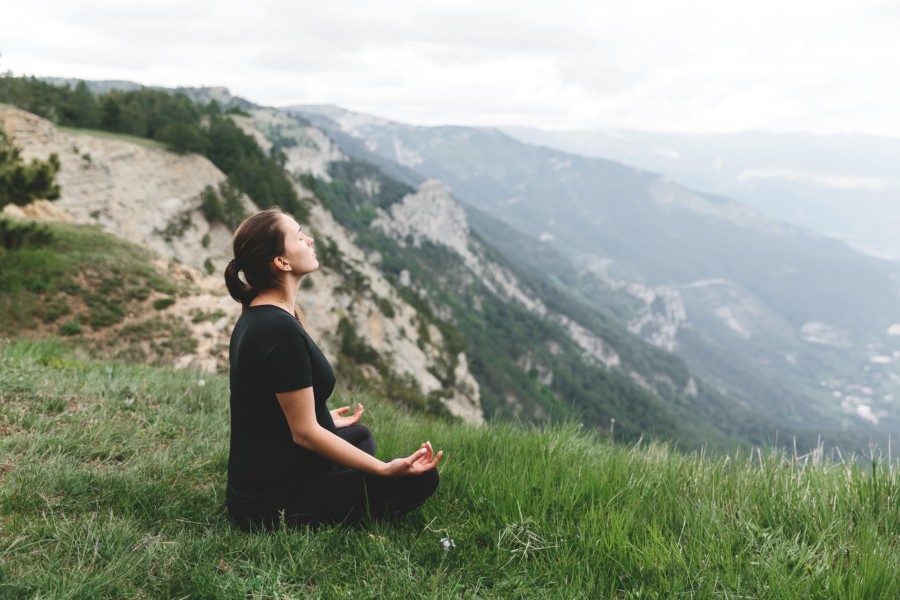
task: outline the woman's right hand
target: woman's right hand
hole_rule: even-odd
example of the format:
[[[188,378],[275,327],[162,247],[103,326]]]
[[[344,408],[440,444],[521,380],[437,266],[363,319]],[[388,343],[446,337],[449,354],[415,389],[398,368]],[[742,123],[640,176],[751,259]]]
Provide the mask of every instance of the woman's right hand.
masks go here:
[[[440,451],[435,454],[430,441],[427,441],[413,454],[405,458],[399,458],[383,464],[385,465],[382,475],[390,477],[416,475],[422,474],[435,468],[442,458],[443,451]]]

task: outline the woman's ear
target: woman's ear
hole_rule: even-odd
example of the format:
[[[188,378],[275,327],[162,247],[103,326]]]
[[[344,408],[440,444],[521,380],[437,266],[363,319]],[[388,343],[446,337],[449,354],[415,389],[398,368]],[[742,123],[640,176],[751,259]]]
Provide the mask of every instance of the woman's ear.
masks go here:
[[[292,270],[290,263],[286,258],[282,257],[276,257],[274,260],[277,268],[283,271],[287,272]]]

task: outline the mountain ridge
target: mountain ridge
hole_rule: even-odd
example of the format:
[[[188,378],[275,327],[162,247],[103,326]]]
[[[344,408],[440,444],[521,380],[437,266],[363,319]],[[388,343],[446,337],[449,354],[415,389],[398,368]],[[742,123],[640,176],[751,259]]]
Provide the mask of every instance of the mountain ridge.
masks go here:
[[[900,220],[900,209],[895,208],[900,182],[893,174],[893,167],[900,155],[900,138],[857,134],[829,134],[744,132],[735,134],[697,135],[620,130],[548,132],[526,127],[505,127],[503,131],[524,142],[584,155],[621,161],[672,177],[688,187],[740,199],[774,218],[810,229],[840,240],[858,250],[874,256],[900,261],[900,246],[890,224]]]

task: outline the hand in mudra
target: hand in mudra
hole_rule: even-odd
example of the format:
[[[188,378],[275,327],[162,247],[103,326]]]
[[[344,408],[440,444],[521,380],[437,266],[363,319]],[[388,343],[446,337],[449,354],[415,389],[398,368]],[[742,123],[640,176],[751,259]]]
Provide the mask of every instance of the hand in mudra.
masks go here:
[[[395,459],[385,464],[383,475],[388,476],[397,476],[418,475],[434,469],[440,461],[444,451],[440,451],[435,454],[429,440],[421,445],[420,449],[408,457]]]
[[[348,416],[344,416],[351,410],[349,406],[344,406],[330,411],[334,424],[337,429],[340,429],[356,423],[361,417],[364,411],[362,403],[357,403],[354,413]]]

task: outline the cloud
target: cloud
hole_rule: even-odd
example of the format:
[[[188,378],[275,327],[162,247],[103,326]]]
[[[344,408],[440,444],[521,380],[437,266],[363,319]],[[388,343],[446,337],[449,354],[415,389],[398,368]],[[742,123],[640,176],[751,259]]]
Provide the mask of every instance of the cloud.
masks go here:
[[[899,80],[891,76],[900,50],[900,20],[891,3],[874,0],[827,4],[812,0],[765,0],[738,4],[704,0],[683,0],[677,3],[643,0],[615,4],[560,0],[550,3],[531,0],[485,2],[472,0],[395,1],[349,0],[327,3],[308,0],[196,1],[63,0],[6,0],[0,30],[2,68],[28,74],[136,80],[149,85],[226,85],[236,93],[263,104],[332,103],[402,121],[495,125],[527,124],[547,128],[618,128],[700,132],[765,130],[854,131],[900,135]]]
[[[741,172],[736,177],[740,183],[769,179],[778,179],[822,187],[844,190],[875,191],[884,191],[897,185],[880,177],[865,177],[840,175],[795,169],[779,168],[764,168],[762,169],[748,169]]]

